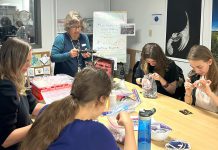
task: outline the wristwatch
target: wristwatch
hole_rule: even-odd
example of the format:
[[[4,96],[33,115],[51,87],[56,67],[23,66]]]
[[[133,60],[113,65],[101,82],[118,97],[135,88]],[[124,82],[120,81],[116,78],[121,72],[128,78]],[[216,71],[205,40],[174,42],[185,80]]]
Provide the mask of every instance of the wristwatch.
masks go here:
[[[167,88],[169,85],[167,81],[165,85],[162,86],[165,88]]]

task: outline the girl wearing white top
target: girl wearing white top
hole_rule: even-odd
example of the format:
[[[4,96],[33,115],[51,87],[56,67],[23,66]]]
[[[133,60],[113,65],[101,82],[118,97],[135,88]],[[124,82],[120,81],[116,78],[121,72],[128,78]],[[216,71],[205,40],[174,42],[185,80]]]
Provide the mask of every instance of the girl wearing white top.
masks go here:
[[[204,46],[198,45],[196,45],[191,48],[187,58],[190,64],[193,69],[190,73],[188,78],[185,83],[185,91],[186,89],[185,98],[185,102],[189,104],[195,105],[204,109],[214,112],[218,113],[218,67],[214,58],[212,54],[208,48]]]

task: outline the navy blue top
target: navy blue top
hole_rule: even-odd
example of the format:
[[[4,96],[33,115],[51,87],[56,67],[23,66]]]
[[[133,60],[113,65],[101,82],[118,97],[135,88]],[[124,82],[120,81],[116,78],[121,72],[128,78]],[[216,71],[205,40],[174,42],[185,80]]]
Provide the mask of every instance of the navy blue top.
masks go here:
[[[24,127],[32,123],[29,114],[31,114],[34,109],[36,105],[36,100],[31,93],[31,91],[26,91],[26,96],[20,96],[20,100],[18,99],[18,95],[15,86],[11,81],[7,80],[0,80],[0,150],[15,150],[18,148],[18,144],[12,146],[4,149],[5,148],[1,147],[3,143],[13,130],[18,129],[16,128]]]
[[[58,138],[48,147],[48,150],[119,150],[119,148],[113,136],[110,132],[104,125],[100,123],[95,121],[89,120],[84,121],[76,119],[65,127]]]
[[[52,47],[51,54],[51,61],[54,62],[55,62],[54,74],[66,74],[74,77],[78,70],[78,61],[81,68],[81,69],[85,67],[85,61],[89,61],[92,59],[90,58],[83,58],[81,54],[79,54],[79,58],[75,57],[73,59],[70,55],[70,53],[71,49],[75,48],[79,48],[81,50],[90,49],[90,44],[87,35],[80,33],[79,39],[75,41],[71,40],[70,36],[67,32],[65,33],[59,34],[55,39],[55,40]]]

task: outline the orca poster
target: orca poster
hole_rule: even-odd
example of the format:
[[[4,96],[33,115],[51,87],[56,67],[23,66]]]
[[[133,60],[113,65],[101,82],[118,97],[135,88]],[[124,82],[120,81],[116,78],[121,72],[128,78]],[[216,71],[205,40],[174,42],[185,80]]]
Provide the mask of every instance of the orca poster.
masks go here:
[[[189,51],[192,46],[196,44],[199,44],[200,40],[200,35],[201,13],[201,0],[168,0],[167,17],[167,25],[166,44],[166,48],[165,53],[167,56],[182,59],[186,59]]]

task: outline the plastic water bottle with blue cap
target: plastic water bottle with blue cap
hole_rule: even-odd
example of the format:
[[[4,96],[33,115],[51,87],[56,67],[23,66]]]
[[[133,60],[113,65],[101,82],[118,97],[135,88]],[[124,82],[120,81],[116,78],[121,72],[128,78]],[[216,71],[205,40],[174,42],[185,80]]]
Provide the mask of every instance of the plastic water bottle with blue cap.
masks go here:
[[[154,108],[150,110],[146,110],[144,109],[139,111],[139,115],[138,132],[138,150],[151,150],[151,117],[156,111],[156,109]]]

